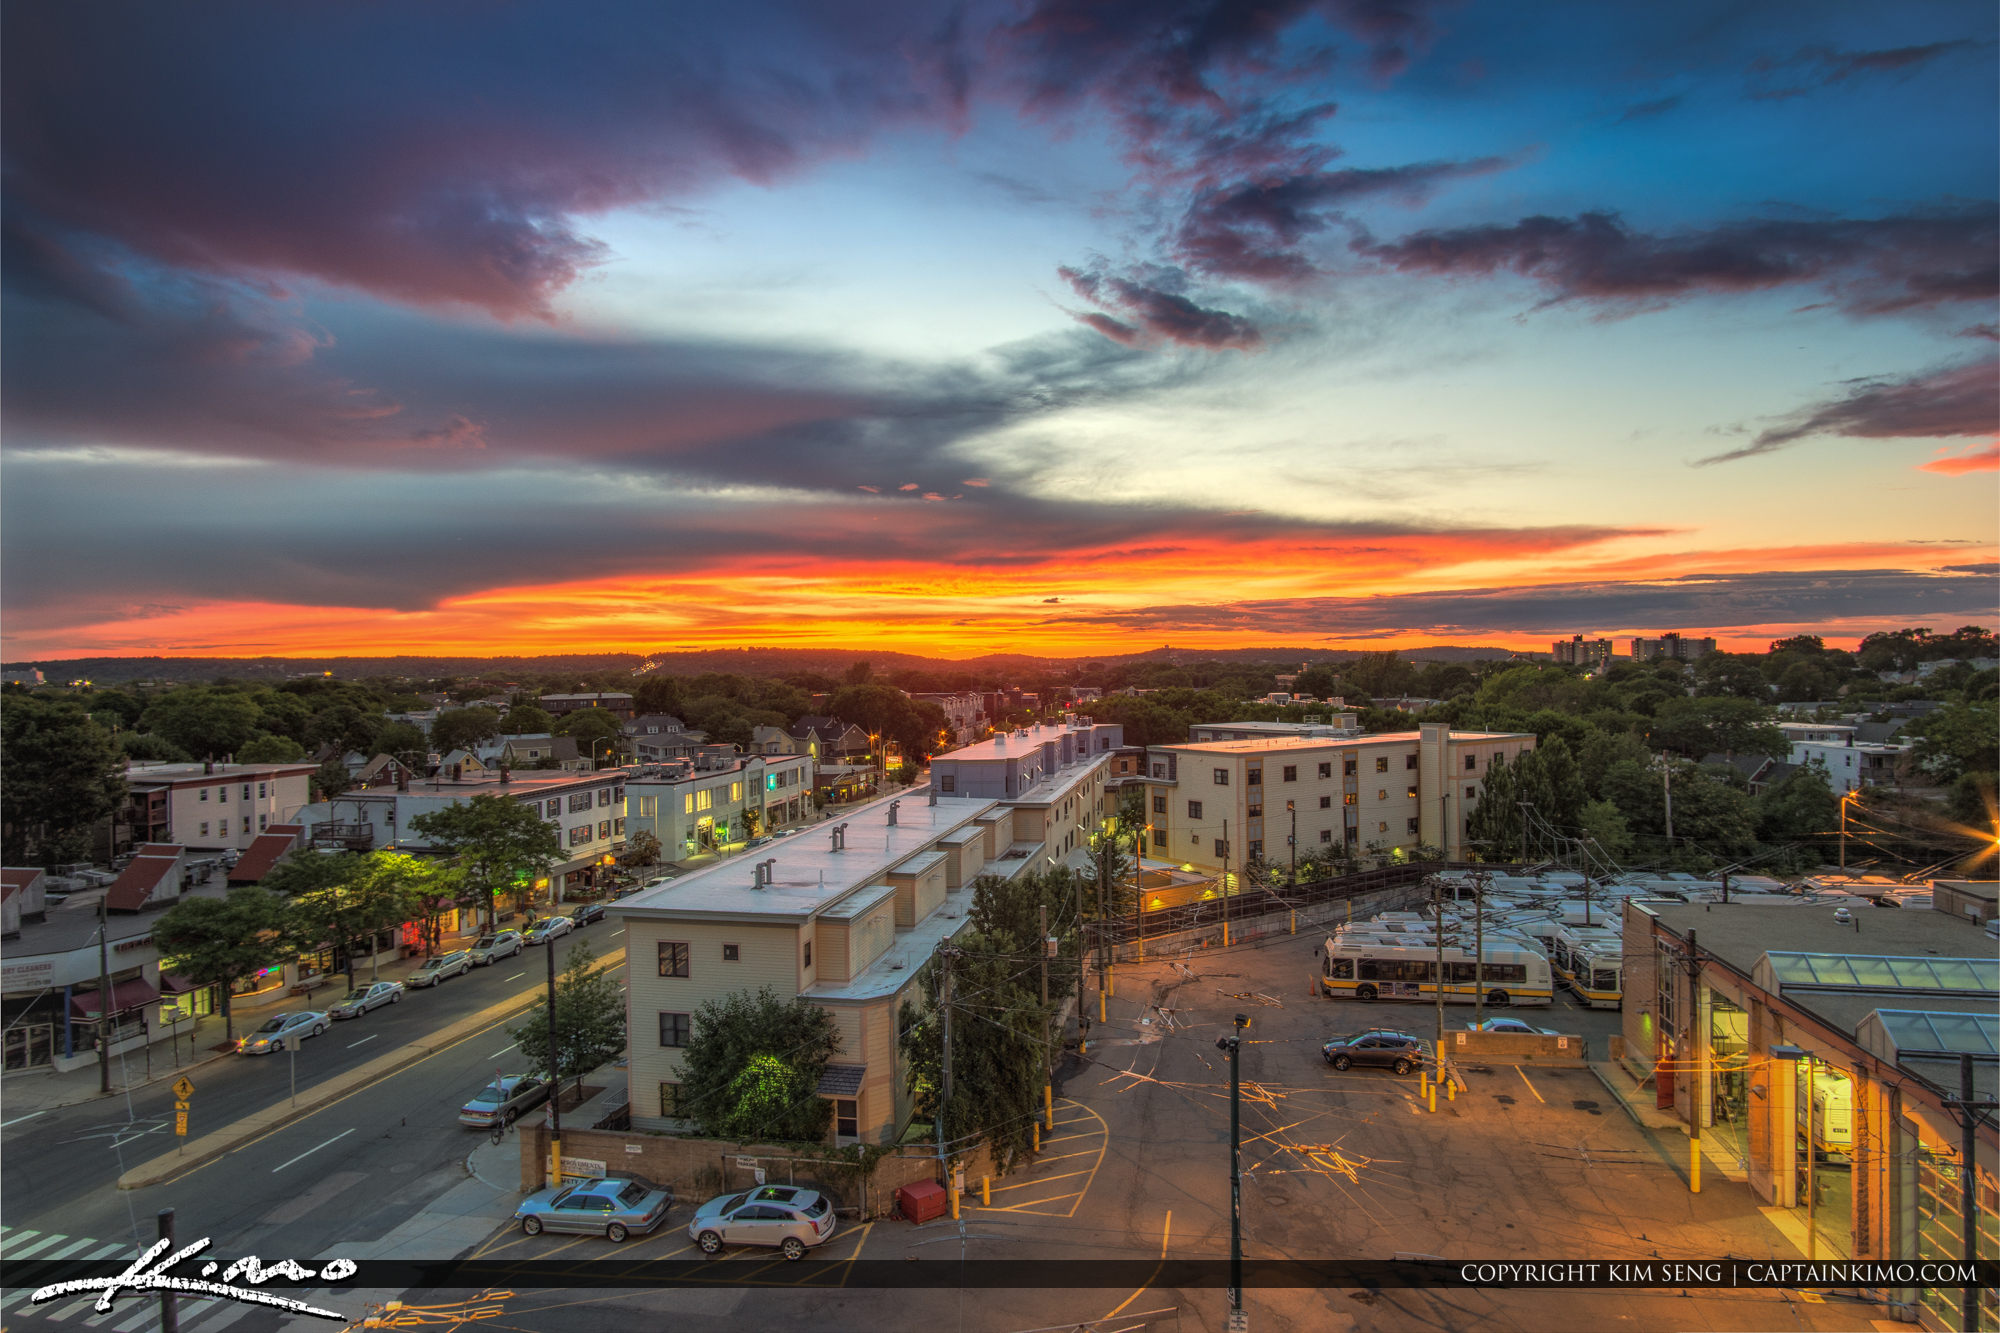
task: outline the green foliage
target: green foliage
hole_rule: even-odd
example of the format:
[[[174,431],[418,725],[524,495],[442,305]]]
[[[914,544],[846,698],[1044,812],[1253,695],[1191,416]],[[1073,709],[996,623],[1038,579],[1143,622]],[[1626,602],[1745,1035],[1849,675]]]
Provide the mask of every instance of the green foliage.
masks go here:
[[[105,730],[76,701],[10,692],[0,704],[0,843],[9,866],[49,865],[88,858],[94,828],[112,814],[125,795],[124,759]]]
[[[341,757],[333,756],[321,763],[309,781],[316,799],[327,800],[351,788],[355,784]]]
[[[619,719],[606,709],[580,709],[565,715],[553,724],[553,734],[575,738],[579,752],[585,757],[603,757],[607,751],[615,755],[617,744],[622,737],[622,727]]]
[[[351,956],[359,944],[420,914],[420,891],[429,881],[413,857],[391,852],[325,854],[307,851],[284,858],[262,881],[262,886],[283,897],[282,934],[299,952],[311,952],[330,946]]]
[[[659,864],[662,848],[660,841],[656,835],[648,829],[636,828],[628,833],[624,850],[619,857],[620,864],[632,867],[649,867]]]
[[[254,699],[231,687],[187,686],[167,692],[152,701],[142,718],[143,728],[199,758],[215,759],[236,753],[260,731],[261,713]]]
[[[117,734],[115,740],[117,751],[129,761],[187,762],[192,758],[187,752],[163,737],[137,731],[122,731]]]
[[[483,903],[489,925],[494,918],[494,895],[535,879],[564,857],[555,828],[541,818],[537,807],[503,796],[480,794],[465,802],[411,818],[410,830],[444,852],[464,871],[467,889]]]
[[[248,742],[237,754],[238,761],[244,763],[287,763],[305,759],[305,749],[296,741],[284,735],[261,735]]]
[[[1910,723],[1904,730],[1916,739],[1915,758],[1927,773],[1941,782],[1953,781],[1963,774],[1986,775],[2000,770],[2000,703],[1990,698],[1969,702],[1950,703]]]
[[[429,736],[430,748],[442,755],[456,749],[469,748],[500,733],[500,714],[489,706],[442,710],[432,723]]]
[[[373,750],[375,754],[385,754],[400,758],[413,765],[421,773],[430,749],[430,743],[423,730],[410,722],[392,721],[385,724],[374,737]]]
[[[229,997],[233,984],[277,960],[286,951],[276,935],[282,914],[280,901],[260,885],[244,885],[231,889],[226,898],[185,897],[175,903],[158,917],[150,935],[166,969],[181,974],[200,986],[219,986],[227,1039],[234,1040]]]
[[[551,733],[554,723],[552,715],[536,705],[519,705],[509,709],[503,720],[501,730],[506,735],[527,735]]]
[[[376,736],[386,722],[378,710],[347,702],[331,704],[315,714],[306,729],[306,740],[314,746],[333,745],[342,753],[357,752],[366,755],[374,754]]]
[[[693,1015],[691,1036],[682,1050],[682,1100],[688,1114],[704,1135],[745,1143],[820,1141],[828,1135],[832,1104],[816,1094],[818,1083],[839,1047],[839,1032],[830,1013],[803,996],[784,997],[768,986],[755,993],[738,992],[701,1006]]]
[[[592,971],[597,956],[587,943],[578,942],[570,948],[555,988],[554,1027],[556,1061],[551,1064],[550,1011],[546,991],[539,1007],[507,1032],[531,1067],[550,1074],[559,1081],[574,1079],[580,1087],[582,1078],[624,1051],[627,1043],[625,999],[621,985],[605,971]]]
[[[1839,804],[1823,765],[1816,761],[1798,767],[1781,782],[1773,785],[1755,798],[1758,836],[1770,844],[1796,843],[1807,849],[1830,850],[1838,840]]]
[[[1655,711],[1651,737],[1654,744],[1698,760],[1709,754],[1761,754],[1780,759],[1789,753],[1789,741],[1769,720],[1769,710],[1755,701],[1730,697],[1679,698],[1664,700]]]

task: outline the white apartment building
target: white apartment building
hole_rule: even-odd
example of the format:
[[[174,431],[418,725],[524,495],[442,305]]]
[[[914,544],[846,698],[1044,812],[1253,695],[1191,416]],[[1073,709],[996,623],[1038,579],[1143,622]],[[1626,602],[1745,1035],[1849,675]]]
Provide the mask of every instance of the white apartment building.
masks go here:
[[[1795,741],[1791,748],[1790,762],[1801,765],[1816,762],[1824,766],[1832,790],[1837,794],[1845,794],[1867,786],[1896,786],[1900,781],[1899,766],[1911,747],[1905,744],[1859,743],[1847,740]]]
[[[121,820],[134,843],[175,843],[198,849],[246,848],[268,826],[291,823],[311,798],[310,781],[316,766],[310,763],[256,764],[184,762],[130,764],[126,773],[130,796]]]
[[[1532,733],[1455,732],[1442,724],[1425,724],[1416,731],[1348,737],[1301,736],[1198,742],[1150,748],[1145,779],[1152,854],[1206,873],[1240,869],[1250,862],[1286,863],[1295,820],[1299,854],[1345,847],[1360,855],[1372,847],[1386,851],[1436,845],[1449,860],[1463,857],[1465,820],[1496,757],[1512,762],[1536,744]]]
[[[811,754],[759,754],[737,757],[724,766],[703,768],[691,763],[645,765],[632,770],[627,785],[630,829],[645,829],[659,839],[664,860],[677,861],[801,826],[814,818],[812,798],[815,764]]]

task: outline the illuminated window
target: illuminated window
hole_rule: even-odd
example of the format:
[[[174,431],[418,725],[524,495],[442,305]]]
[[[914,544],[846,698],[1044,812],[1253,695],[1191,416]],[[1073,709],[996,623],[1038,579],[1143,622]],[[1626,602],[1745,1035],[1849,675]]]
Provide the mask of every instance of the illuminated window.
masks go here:
[[[1378,789],[1378,801],[1386,801],[1387,796],[1386,789]]]
[[[1408,799],[1417,799],[1419,796],[1419,788],[1413,785],[1407,789],[1407,795]]]
[[[612,834],[612,821],[609,820],[599,821],[598,830],[598,836],[602,839],[609,839]]]
[[[684,794],[683,810],[685,814],[693,814],[695,797],[692,792]]]
[[[593,841],[593,829],[591,825],[583,824],[573,827],[569,832],[568,842],[571,847],[587,844]]]
[[[672,978],[686,978],[690,977],[691,945],[685,942],[658,942],[658,976]]]
[[[695,810],[708,810],[713,808],[714,789],[702,789],[696,795]]]
[[[1386,773],[1388,770],[1388,758],[1385,756],[1378,756],[1375,760],[1375,771],[1379,773]]]
[[[1358,804],[1358,793],[1350,792],[1345,794],[1343,803],[1347,806],[1354,806]]]
[[[742,798],[743,784],[739,781],[730,784],[730,794],[729,799],[733,802],[740,802]]]
[[[640,796],[638,800],[638,813],[640,818],[657,817],[657,796]]]
[[[1388,832],[1389,826],[1387,821],[1380,821],[1378,824],[1378,831],[1384,833]]]

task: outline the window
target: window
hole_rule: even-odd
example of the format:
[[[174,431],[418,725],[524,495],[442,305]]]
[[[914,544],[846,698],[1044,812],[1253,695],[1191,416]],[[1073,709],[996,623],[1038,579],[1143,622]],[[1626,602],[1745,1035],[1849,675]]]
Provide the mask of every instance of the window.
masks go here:
[[[559,817],[562,812],[562,803],[559,797],[547,801],[546,812],[549,817]]]
[[[625,818],[621,816],[612,821],[613,830],[614,836],[623,837],[625,830]]]
[[[1405,755],[1405,766],[1406,770],[1415,770],[1419,768],[1419,756],[1416,752]]]
[[[1388,770],[1388,760],[1386,756],[1378,756],[1375,760],[1375,771],[1379,773],[1386,773]]]
[[[1466,801],[1475,800],[1477,796],[1477,787],[1467,787],[1463,790]]]
[[[199,800],[206,803],[210,798],[209,789],[203,788],[199,790]]]
[[[1332,805],[1332,799],[1330,795],[1322,795],[1319,799],[1319,808],[1324,809],[1330,809]]]
[[[1332,829],[1321,829],[1319,835],[1319,841],[1324,844],[1332,842]]]
[[[593,808],[593,800],[591,792],[585,791],[570,794],[568,798],[568,808],[570,812],[577,812]]]
[[[227,818],[218,821],[218,836],[228,837],[229,833],[229,821]]]
[[[574,826],[569,832],[568,842],[571,847],[587,844],[593,841],[593,827],[587,824]]]
[[[1297,767],[1293,765],[1285,765],[1282,770],[1282,780],[1289,783],[1297,780]]]
[[[1263,813],[1263,807],[1261,803],[1251,803],[1248,808],[1248,816],[1254,818],[1261,817]]]
[[[1190,832],[1190,839],[1191,843],[1198,846],[1200,841],[1200,833]]]
[[[743,784],[739,781],[730,783],[729,792],[729,799],[733,802],[740,802],[742,798]]]
[[[1261,860],[1263,853],[1263,844],[1261,840],[1252,840],[1249,845],[1249,855],[1252,859]]]
[[[660,1045],[664,1047],[681,1047],[687,1044],[690,1034],[690,1014],[684,1013],[659,1012],[658,1016]]]
[[[813,964],[813,946],[812,941],[805,941],[803,948],[803,966],[808,969],[812,968]]]
[[[1167,832],[1163,829],[1156,828],[1152,830],[1152,840],[1154,846],[1161,847],[1167,846]]]
[[[683,1099],[682,1084],[674,1082],[661,1082],[659,1086],[660,1100],[660,1116],[667,1118],[680,1119],[686,1116]]]
[[[265,799],[267,796],[267,788],[268,784],[264,782],[258,782],[258,799]]]
[[[1386,789],[1378,789],[1378,801],[1386,801],[1387,797]]]
[[[1419,831],[1419,818],[1412,817],[1406,821],[1407,825],[1406,832],[1411,835],[1416,835]]]
[[[1213,781],[1215,785],[1229,785],[1229,771],[1225,768],[1215,768],[1213,771]]]
[[[1332,762],[1324,762],[1317,765],[1317,776],[1322,779],[1326,779],[1332,776]]]
[[[608,840],[612,837],[612,821],[608,820],[598,822],[598,838]]]
[[[683,801],[683,810],[684,814],[692,814],[694,809],[694,796],[692,792],[684,794]]]
[[[206,837],[209,833],[209,821],[204,821],[200,823],[200,836]]]
[[[261,812],[258,816],[258,827],[260,832],[267,828],[268,815]]]
[[[1214,847],[1217,857],[1226,859],[1229,854],[1229,847],[1227,841],[1220,838],[1214,839]]]
[[[1346,806],[1354,806],[1358,804],[1358,793],[1353,792],[1349,792],[1344,795],[1343,801]]]
[[[955,792],[955,774],[943,774],[940,778],[941,791],[946,794],[951,794]]]
[[[612,790],[614,802],[623,802],[625,798],[625,790],[623,784],[618,784]]]
[[[1378,821],[1378,832],[1387,833],[1389,829],[1388,821]]]
[[[638,815],[642,818],[652,818],[657,817],[657,806],[658,800],[657,796],[640,796],[638,800]]]
[[[704,789],[697,792],[695,798],[695,809],[700,810],[708,810],[713,808],[714,794],[714,789]]]
[[[250,784],[246,783],[242,785],[242,798],[247,801],[251,798],[251,789]]]
[[[1201,801],[1190,800],[1187,804],[1188,812],[1188,819],[1197,820],[1203,818],[1203,805]]]
[[[1246,778],[1246,785],[1261,785],[1261,768],[1248,768]]]
[[[1166,814],[1168,810],[1168,799],[1165,794],[1156,794],[1153,798],[1153,813],[1158,814]]]
[[[835,1101],[835,1128],[836,1136],[842,1138],[858,1138],[858,1099],[838,1098]]]
[[[1469,753],[1464,756],[1464,768],[1468,771],[1474,771],[1477,767],[1477,758],[1476,754]]]
[[[607,806],[611,804],[613,796],[611,789],[607,787],[601,788],[597,791],[597,806]]]
[[[1358,760],[1350,758],[1344,761],[1343,768],[1344,775],[1349,776],[1355,776],[1358,772]]]
[[[1407,788],[1407,798],[1414,800],[1419,798],[1419,791],[1418,786],[1412,785]]]
[[[658,942],[658,975],[662,977],[686,978],[690,976],[691,945],[685,942],[669,942]]]
[[[726,943],[722,945],[722,957],[725,962],[733,962],[740,961],[740,944]]]
[[[1153,764],[1152,769],[1151,776],[1164,779],[1166,776],[1166,764]]]

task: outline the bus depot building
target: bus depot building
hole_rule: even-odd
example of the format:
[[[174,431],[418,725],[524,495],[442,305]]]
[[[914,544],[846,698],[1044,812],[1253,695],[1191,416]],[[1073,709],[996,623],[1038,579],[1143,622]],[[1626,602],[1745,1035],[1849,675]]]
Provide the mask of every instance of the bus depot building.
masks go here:
[[[1623,1034],[1627,1067],[1652,1083],[1658,1107],[1699,1128],[1709,1161],[1748,1186],[1775,1223],[1816,1259],[1921,1260],[1962,1258],[1968,1170],[1981,1259],[2000,1256],[1995,1183],[2000,1144],[1993,1111],[1974,1111],[1973,1161],[1964,1153],[1959,1088],[1969,1058],[1974,1103],[1995,1101],[2000,1080],[2000,962],[1993,939],[1977,919],[1938,910],[1871,906],[1859,897],[1844,907],[1751,902],[1687,903],[1634,898],[1625,907]],[[1876,1292],[1907,1318],[1933,1329],[1962,1329],[1958,1289]],[[1979,1326],[1998,1327],[1992,1290]]]

